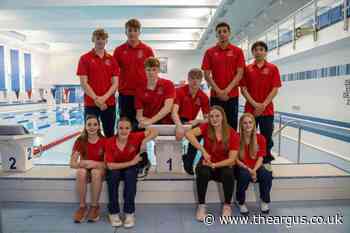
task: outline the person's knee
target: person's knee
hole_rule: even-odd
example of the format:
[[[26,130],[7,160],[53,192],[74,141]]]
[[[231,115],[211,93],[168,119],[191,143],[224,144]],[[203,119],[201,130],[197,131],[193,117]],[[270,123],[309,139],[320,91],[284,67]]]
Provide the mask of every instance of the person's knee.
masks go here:
[[[225,180],[234,180],[234,176],[232,168],[223,168],[222,173],[222,178]]]
[[[88,171],[87,170],[83,168],[79,168],[77,171],[76,176],[77,174],[77,179],[82,180],[86,180],[88,175]]]
[[[250,174],[249,173],[249,172],[244,169],[241,169],[239,172],[238,176],[237,178],[240,183],[249,183],[251,178]]]
[[[104,171],[101,169],[92,169],[91,171],[91,175],[92,179],[102,179],[104,176]]]
[[[135,165],[134,167],[132,167],[128,168],[125,172],[125,177],[132,178],[137,177],[137,169]]]
[[[208,179],[209,179],[210,175],[210,168],[205,166],[199,166],[197,167],[196,168],[196,173],[197,177]]]
[[[259,180],[263,181],[267,181],[272,180],[272,172],[271,172],[267,170],[263,167],[261,167],[257,172],[257,176]]]

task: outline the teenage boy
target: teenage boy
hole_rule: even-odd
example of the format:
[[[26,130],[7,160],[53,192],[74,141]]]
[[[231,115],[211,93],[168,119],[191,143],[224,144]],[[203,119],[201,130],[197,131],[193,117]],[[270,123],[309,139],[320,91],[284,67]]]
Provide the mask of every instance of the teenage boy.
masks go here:
[[[115,94],[118,88],[119,67],[114,58],[106,52],[105,48],[108,38],[108,33],[103,29],[97,29],[93,32],[92,41],[94,44],[94,48],[90,51],[81,56],[78,64],[77,73],[80,79],[80,83],[84,91],[84,96],[85,116],[90,115],[96,115],[101,120],[104,134],[106,137],[110,137],[114,135],[114,131],[116,116],[116,105]]]
[[[260,130],[260,133],[265,137],[267,146],[266,147],[266,155],[264,158],[264,163],[269,163],[274,159],[271,154],[271,149],[273,145],[272,135],[274,127],[274,109],[273,100],[276,96],[281,85],[281,81],[279,71],[276,65],[269,63],[266,59],[268,48],[265,42],[261,41],[257,41],[252,46],[251,50],[255,60],[253,63],[248,65],[245,70],[244,77],[241,82],[242,94],[246,98],[245,111],[254,114],[257,126]]]
[[[211,88],[210,105],[218,105],[222,107],[226,114],[228,122],[233,129],[237,130],[238,110],[238,103],[239,95],[238,86],[243,74],[245,65],[245,61],[243,53],[241,49],[230,43],[230,38],[231,32],[230,27],[226,22],[218,23],[215,29],[216,31],[216,36],[218,41],[216,45],[208,49],[205,53],[202,64],[202,68],[204,71],[205,78]]]

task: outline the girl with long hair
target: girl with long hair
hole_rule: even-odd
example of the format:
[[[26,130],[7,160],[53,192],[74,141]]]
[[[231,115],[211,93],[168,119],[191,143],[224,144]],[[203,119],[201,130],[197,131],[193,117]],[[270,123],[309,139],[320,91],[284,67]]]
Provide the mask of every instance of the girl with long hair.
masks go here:
[[[239,123],[240,133],[240,146],[237,160],[238,170],[236,198],[238,202],[241,214],[248,214],[249,212],[245,204],[245,194],[250,182],[258,182],[259,186],[261,202],[261,210],[264,214],[269,212],[270,192],[272,185],[272,172],[268,171],[263,165],[263,159],[266,154],[266,141],[264,137],[256,132],[256,125],[254,116],[250,113],[246,113],[241,116]]]
[[[239,138],[235,130],[230,127],[227,121],[225,113],[222,107],[218,106],[213,106],[210,110],[208,123],[202,124],[186,133],[186,137],[192,145],[202,153],[202,157],[195,170],[198,201],[199,205],[197,210],[196,217],[198,221],[203,221],[208,212],[205,203],[206,193],[209,181],[212,180],[218,181],[223,183],[224,197],[225,198],[222,210],[222,216],[231,216],[232,212],[231,207],[231,202],[234,186],[234,176],[232,167],[235,163],[235,162],[239,147]],[[197,139],[198,136],[202,136],[204,140],[204,145],[202,146]]]
[[[104,146],[105,140],[100,129],[100,123],[98,119],[95,115],[87,115],[84,128],[81,134],[74,143],[70,161],[70,167],[76,169],[76,180],[77,190],[79,195],[80,207],[74,214],[73,218],[76,223],[80,223],[87,217],[88,221],[93,222],[98,221],[100,217],[99,200],[105,173],[104,152]],[[86,202],[87,184],[91,181],[91,205],[89,211],[87,207]]]

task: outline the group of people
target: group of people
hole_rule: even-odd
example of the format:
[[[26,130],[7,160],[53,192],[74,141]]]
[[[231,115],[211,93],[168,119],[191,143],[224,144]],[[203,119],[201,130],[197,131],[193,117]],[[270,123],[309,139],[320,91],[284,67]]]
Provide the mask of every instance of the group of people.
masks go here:
[[[135,225],[135,202],[137,178],[146,176],[149,165],[145,144],[159,135],[151,125],[158,124],[176,124],[176,140],[182,140],[185,136],[189,143],[188,150],[182,157],[185,171],[191,175],[195,174],[198,202],[196,217],[199,221],[203,221],[208,212],[205,203],[207,187],[210,180],[222,182],[224,193],[223,216],[231,216],[231,204],[234,188],[234,181],[237,180],[236,197],[241,214],[249,214],[245,202],[245,194],[250,182],[259,182],[261,205],[261,212],[269,213],[270,192],[272,184],[272,173],[268,165],[273,159],[271,154],[274,113],[273,101],[281,84],[278,68],[266,60],[268,48],[264,41],[258,41],[253,44],[251,50],[255,60],[252,64],[246,65],[242,50],[229,42],[231,27],[224,22],[218,24],[215,29],[218,41],[216,45],[208,49],[205,53],[201,69],[195,68],[190,70],[187,78],[188,84],[175,88],[173,82],[159,76],[160,64],[152,49],[140,40],[141,23],[136,19],[131,19],[125,24],[126,42],[115,49],[113,56],[105,51],[108,35],[103,29],[96,29],[91,37],[95,48],[80,57],[77,72],[84,92],[85,116],[85,128],[74,144],[71,160],[71,167],[77,169],[77,187],[81,205],[74,215],[74,222],[81,222],[86,218],[90,221],[98,221],[100,214],[98,202],[104,178],[107,180],[109,200],[108,208],[110,221],[113,226],[131,227]],[[125,217],[122,221],[118,199],[118,187],[121,180],[125,183],[123,192]],[[245,112],[238,121],[238,112],[239,88],[246,100]],[[199,88],[204,77],[211,89],[210,98]],[[91,182],[91,206],[87,209],[86,198],[88,182]],[[115,94],[118,90],[119,118],[115,135],[116,109],[116,101]],[[201,157],[194,170],[194,160],[199,149]],[[192,125],[190,130],[186,131],[184,125]],[[198,117],[201,110],[203,117]],[[260,133],[256,133],[259,126]]]

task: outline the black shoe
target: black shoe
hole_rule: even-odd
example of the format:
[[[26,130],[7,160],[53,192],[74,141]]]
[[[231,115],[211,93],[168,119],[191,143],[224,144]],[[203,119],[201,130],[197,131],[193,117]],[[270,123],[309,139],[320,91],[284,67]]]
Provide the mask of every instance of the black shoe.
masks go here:
[[[151,166],[151,164],[148,158],[147,153],[142,153],[141,156],[144,159],[137,165],[139,166],[138,170],[137,179],[140,180],[144,180],[145,178],[148,174],[149,170]]]
[[[190,157],[185,154],[182,157],[184,169],[185,170],[187,174],[192,175],[194,175],[193,168],[193,162],[190,158]]]
[[[266,155],[265,157],[264,155],[263,162],[265,164],[271,164],[271,160],[272,161],[276,159],[271,155]]]

